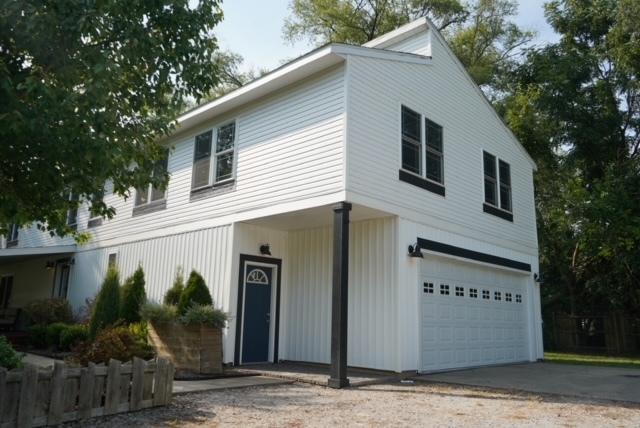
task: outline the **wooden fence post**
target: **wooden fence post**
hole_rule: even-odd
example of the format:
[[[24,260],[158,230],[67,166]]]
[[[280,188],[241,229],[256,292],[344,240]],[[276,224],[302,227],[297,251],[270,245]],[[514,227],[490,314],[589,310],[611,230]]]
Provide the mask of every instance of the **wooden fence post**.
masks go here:
[[[143,399],[144,376],[144,372],[146,364],[143,360],[135,356],[132,363],[132,382],[131,387],[130,410],[139,410],[141,407],[141,403]]]
[[[156,369],[154,376],[154,380],[153,401],[152,399],[153,406],[158,406],[164,404],[166,401],[166,392],[167,382],[166,378],[168,374],[168,361],[163,358],[157,358]]]
[[[172,394],[173,386],[173,380],[175,372],[175,368],[173,364],[168,361],[167,364],[167,372],[165,392],[165,397],[164,404],[169,404],[171,401],[173,393]]]
[[[38,368],[34,365],[28,364],[23,368],[20,391],[20,399],[17,418],[17,428],[28,428],[33,425],[33,421],[37,394],[38,378]]]
[[[94,395],[95,373],[95,363],[89,363],[87,367],[81,370],[79,395],[78,408],[78,415],[79,419],[89,419],[92,415],[93,399]]]
[[[58,425],[62,423],[62,419],[64,406],[64,387],[66,374],[65,371],[65,364],[59,361],[55,361],[50,384],[50,394],[47,424],[50,425]]]
[[[121,377],[120,373],[121,369],[121,364],[118,360],[111,359],[107,371],[105,407],[105,415],[113,414],[118,412],[120,401],[120,385]]]

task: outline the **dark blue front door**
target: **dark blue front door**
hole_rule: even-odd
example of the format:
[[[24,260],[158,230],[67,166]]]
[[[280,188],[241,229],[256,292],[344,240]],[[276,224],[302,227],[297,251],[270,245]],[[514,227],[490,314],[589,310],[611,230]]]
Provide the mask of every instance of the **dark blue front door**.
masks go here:
[[[269,358],[269,347],[271,308],[271,296],[273,272],[273,268],[254,264],[247,262],[245,266],[245,282],[242,351],[242,363],[252,363],[267,362]]]

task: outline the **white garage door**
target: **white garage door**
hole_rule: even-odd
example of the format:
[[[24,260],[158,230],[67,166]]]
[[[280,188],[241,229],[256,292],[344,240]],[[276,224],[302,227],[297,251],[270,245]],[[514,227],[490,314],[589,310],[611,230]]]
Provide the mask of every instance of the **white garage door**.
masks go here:
[[[525,294],[525,275],[425,254],[425,258],[421,263],[422,290],[421,297],[421,359],[422,371],[430,371],[523,361],[528,359],[528,335]]]

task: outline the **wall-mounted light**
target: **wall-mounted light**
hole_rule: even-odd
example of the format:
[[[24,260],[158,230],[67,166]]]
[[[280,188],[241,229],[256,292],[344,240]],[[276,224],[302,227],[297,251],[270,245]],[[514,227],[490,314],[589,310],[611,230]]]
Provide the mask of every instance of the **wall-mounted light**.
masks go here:
[[[68,264],[72,266],[75,265],[75,258],[71,258],[68,263]]]
[[[414,244],[416,245],[409,245],[408,248],[409,257],[416,258],[423,258],[423,253],[422,255],[421,249],[418,243]]]
[[[538,273],[534,273],[533,277],[534,281],[540,285],[543,281],[542,275]]]
[[[50,270],[54,268],[55,266],[54,262],[50,261],[47,261],[45,265],[45,268],[48,270]]]
[[[265,255],[271,255],[270,249],[270,245],[268,244],[261,244],[259,248],[260,254]]]

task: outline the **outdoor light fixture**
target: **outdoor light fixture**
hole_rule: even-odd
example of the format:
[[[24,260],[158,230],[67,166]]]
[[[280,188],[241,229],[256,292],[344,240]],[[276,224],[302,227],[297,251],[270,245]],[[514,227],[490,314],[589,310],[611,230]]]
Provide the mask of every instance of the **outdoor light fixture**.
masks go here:
[[[409,257],[416,258],[423,258],[423,255],[421,251],[420,247],[418,243],[414,244],[416,245],[409,245],[408,248]]]
[[[75,265],[75,258],[71,258],[68,263],[68,264],[72,266],[73,265]]]
[[[55,266],[53,262],[49,261],[47,261],[45,265],[45,268],[49,270],[53,269]]]
[[[268,244],[261,244],[259,248],[260,254],[265,255],[271,255],[270,249],[270,245]]]
[[[541,284],[543,282],[542,275],[538,273],[534,273],[533,278],[536,283]]]

